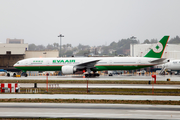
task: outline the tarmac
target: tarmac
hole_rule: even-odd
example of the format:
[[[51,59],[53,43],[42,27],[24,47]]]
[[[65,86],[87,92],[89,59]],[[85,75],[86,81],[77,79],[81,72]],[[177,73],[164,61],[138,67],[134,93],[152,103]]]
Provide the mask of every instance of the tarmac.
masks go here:
[[[1,94],[1,99],[73,99],[90,100],[151,100],[168,101],[180,101],[180,96],[164,96],[148,95],[98,95],[82,94]]]
[[[140,120],[146,119],[144,120],[161,119],[165,120],[168,119],[179,119],[180,117],[180,106],[172,105],[141,105],[135,104],[137,105],[131,104],[102,104],[72,103],[1,103],[0,106],[0,117],[3,118],[39,118],[70,118],[74,118],[79,119],[77,118],[86,119],[84,118],[91,119],[133,119]]]
[[[52,80],[129,80],[146,81],[152,81],[152,77],[149,75],[140,76],[136,75],[122,75],[106,76],[108,75],[104,76],[97,77],[91,78],[83,78],[83,76],[73,76],[67,75],[69,76],[47,76],[49,77],[45,76],[33,76],[23,77],[25,76],[19,77],[14,77],[0,76],[0,80],[47,80],[45,79]],[[180,75],[155,75],[157,76],[156,81],[167,81],[167,79],[170,79],[170,81],[180,81]]]

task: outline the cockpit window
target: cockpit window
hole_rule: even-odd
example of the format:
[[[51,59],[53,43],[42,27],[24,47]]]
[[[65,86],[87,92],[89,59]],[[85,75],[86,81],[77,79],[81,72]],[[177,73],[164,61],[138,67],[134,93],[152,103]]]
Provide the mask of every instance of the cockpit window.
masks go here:
[[[15,63],[18,64],[19,64],[19,62]]]

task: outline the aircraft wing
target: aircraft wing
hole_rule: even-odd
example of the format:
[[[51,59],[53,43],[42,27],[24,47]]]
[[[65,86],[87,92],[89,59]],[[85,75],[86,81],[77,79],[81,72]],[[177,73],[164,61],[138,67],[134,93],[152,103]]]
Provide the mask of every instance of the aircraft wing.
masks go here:
[[[160,58],[155,60],[150,61],[148,62],[153,63],[162,64],[166,62],[164,60],[168,59],[166,58]]]
[[[94,68],[96,67],[94,67],[97,62],[101,60],[91,60],[93,61],[89,61],[81,63],[76,65],[76,68],[81,69],[85,69],[83,68],[89,69]]]

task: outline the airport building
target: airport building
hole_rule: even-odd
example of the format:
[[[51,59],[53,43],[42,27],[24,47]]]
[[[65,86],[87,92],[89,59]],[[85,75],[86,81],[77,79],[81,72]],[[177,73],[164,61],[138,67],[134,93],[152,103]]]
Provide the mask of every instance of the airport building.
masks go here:
[[[54,50],[52,51],[26,51],[25,54],[25,58],[36,58],[34,57],[39,58],[44,58],[57,57],[55,58],[59,57],[59,51],[58,50]]]
[[[13,71],[14,69],[13,65],[19,60],[24,59],[25,51],[29,50],[28,49],[28,44],[24,44],[10,43],[0,43],[0,62],[1,60],[0,65],[0,69],[4,69]]]
[[[130,56],[135,57],[142,57],[146,55],[151,49],[152,48],[156,46],[158,44],[131,44],[130,47]],[[171,60],[176,59],[180,59],[180,45],[176,44],[167,44],[163,54],[162,58],[166,58]],[[157,70],[161,70],[162,66],[162,64],[152,67],[144,68],[146,71],[152,71],[150,72],[154,71],[155,72]]]
[[[155,46],[157,44],[131,44],[130,47],[130,56],[135,57],[142,57],[146,55],[149,51],[149,50]],[[180,45],[174,44],[167,44],[163,55],[162,58],[175,59],[180,59]]]
[[[22,39],[8,39],[10,38],[6,39],[6,43],[0,43],[0,69],[10,70],[12,71],[16,71],[18,70],[13,67],[13,65],[18,61],[26,58],[39,57],[59,57],[59,52],[58,50],[54,51],[28,51],[28,44],[23,42],[25,41]]]
[[[13,39],[7,38],[6,40],[6,44],[24,44],[24,39]]]

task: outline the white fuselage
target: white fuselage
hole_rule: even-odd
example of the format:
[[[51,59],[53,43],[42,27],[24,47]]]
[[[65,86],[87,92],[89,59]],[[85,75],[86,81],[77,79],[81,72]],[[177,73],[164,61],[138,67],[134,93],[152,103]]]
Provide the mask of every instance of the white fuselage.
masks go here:
[[[157,58],[139,57],[78,57],[80,58],[72,57],[69,57],[65,58],[31,58],[18,61],[14,66],[15,67],[22,70],[27,71],[43,71],[44,68],[44,71],[48,70],[48,71],[52,70],[51,71],[61,70],[61,67],[64,66],[76,66],[80,64],[84,64],[88,63],[92,61],[98,60],[98,62],[94,65],[97,69],[97,71],[108,70],[130,70],[137,69],[156,65],[159,63],[151,63],[151,61],[159,59]]]
[[[173,60],[171,61],[170,59],[170,62],[164,64],[166,69],[174,71],[179,70],[180,70],[180,60]]]

